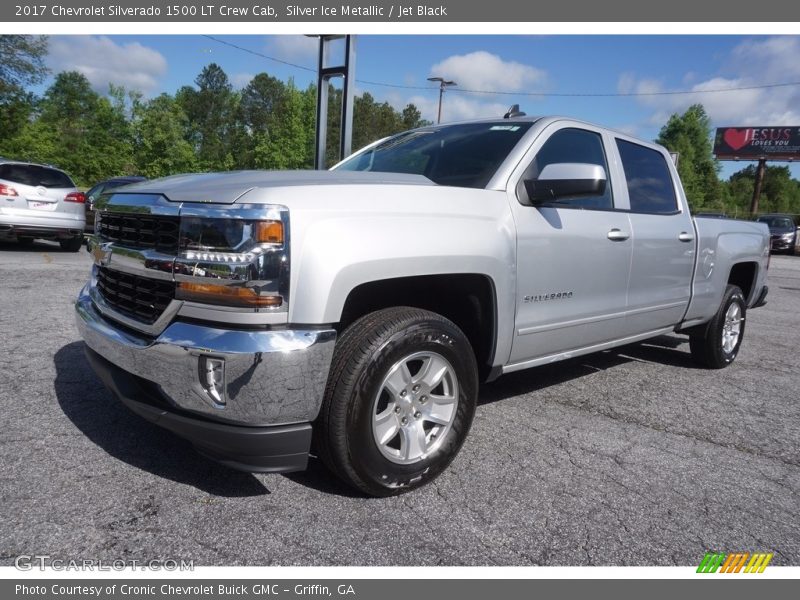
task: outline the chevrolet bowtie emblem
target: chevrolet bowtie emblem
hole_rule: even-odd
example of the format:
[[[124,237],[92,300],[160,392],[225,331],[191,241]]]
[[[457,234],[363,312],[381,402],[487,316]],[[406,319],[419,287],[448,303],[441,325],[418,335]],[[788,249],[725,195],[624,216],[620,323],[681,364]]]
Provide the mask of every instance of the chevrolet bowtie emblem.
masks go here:
[[[92,254],[95,264],[102,266],[106,266],[110,260],[112,252],[111,243],[105,243],[103,244],[95,244],[92,249]]]

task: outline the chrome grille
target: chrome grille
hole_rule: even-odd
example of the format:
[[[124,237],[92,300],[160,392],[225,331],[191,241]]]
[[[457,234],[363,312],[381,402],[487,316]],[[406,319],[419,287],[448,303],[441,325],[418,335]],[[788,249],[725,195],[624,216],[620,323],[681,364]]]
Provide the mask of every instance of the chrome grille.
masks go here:
[[[116,310],[126,315],[149,324],[154,323],[163,312],[175,295],[175,283],[170,281],[157,280],[112,270],[101,266],[97,272],[97,287],[106,302]]]
[[[144,215],[125,213],[119,213],[103,212],[96,232],[103,240],[117,242],[125,246],[133,248],[153,248],[161,252],[172,254],[177,254],[179,245],[180,220],[178,216]]]

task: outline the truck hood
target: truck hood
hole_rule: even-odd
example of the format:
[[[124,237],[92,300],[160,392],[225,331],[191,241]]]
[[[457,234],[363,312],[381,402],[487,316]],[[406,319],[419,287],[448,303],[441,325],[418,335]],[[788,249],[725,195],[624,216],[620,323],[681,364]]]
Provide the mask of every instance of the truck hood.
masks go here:
[[[124,193],[151,194],[160,194],[175,202],[195,202],[231,204],[253,189],[262,188],[327,185],[364,185],[387,184],[434,186],[432,181],[421,175],[390,173],[339,171],[318,171],[314,170],[294,171],[252,171],[241,171],[176,175],[126,186]]]

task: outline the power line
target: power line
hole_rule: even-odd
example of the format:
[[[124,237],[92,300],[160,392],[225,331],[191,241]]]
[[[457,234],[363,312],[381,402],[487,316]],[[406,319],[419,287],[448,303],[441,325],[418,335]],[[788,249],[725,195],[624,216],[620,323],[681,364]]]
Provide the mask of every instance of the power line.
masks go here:
[[[215,37],[210,35],[202,35],[206,38],[216,42],[256,56],[282,64],[300,69],[306,71],[317,73],[317,69],[308,67],[301,65],[276,58],[232,43]]]
[[[448,91],[457,93],[493,95],[539,97],[642,97],[692,95],[710,93],[723,93],[741,91],[787,87],[800,86],[800,81],[755,85],[699,90],[687,90],[640,92],[588,93],[529,92],[515,91],[480,90],[457,87]],[[309,72],[317,73],[317,69],[276,58],[209,35],[202,36],[219,43],[262,58]],[[437,92],[440,87],[405,85],[359,79],[355,79],[358,83],[371,86]]]

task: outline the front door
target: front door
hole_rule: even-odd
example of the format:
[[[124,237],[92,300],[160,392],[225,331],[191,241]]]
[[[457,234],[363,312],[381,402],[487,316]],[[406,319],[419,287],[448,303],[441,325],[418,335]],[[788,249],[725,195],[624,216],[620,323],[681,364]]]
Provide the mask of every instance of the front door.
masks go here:
[[[517,290],[515,332],[510,363],[521,363],[621,338],[627,305],[627,291],[632,252],[631,224],[627,213],[615,205],[614,187],[620,185],[617,166],[608,162],[606,147],[609,139],[598,130],[582,124],[556,123],[543,132],[532,148],[534,155],[510,191],[517,228]],[[535,179],[546,165],[559,163],[585,163],[603,166],[608,183],[602,196],[555,200],[549,204],[530,205],[522,182],[526,179]]]

